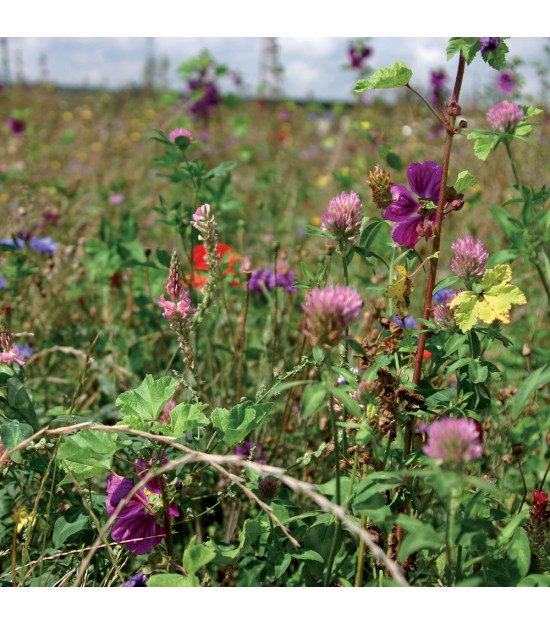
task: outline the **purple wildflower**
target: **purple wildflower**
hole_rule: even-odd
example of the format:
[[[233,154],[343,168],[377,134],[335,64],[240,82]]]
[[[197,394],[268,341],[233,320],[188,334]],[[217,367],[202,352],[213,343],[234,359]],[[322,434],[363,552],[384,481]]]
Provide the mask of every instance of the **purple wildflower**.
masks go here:
[[[6,287],[7,283],[7,279],[4,277],[0,275],[0,289],[2,289]]]
[[[508,101],[504,101],[491,107],[487,114],[487,118],[495,130],[498,130],[502,132],[513,132],[520,121],[524,119],[525,115],[523,110],[516,104]]]
[[[413,249],[423,235],[428,239],[432,235],[436,215],[435,206],[438,202],[443,168],[434,161],[428,161],[424,163],[411,163],[407,170],[407,176],[410,188],[418,197],[418,201],[405,186],[400,184],[392,184],[390,190],[393,201],[384,211],[383,218],[397,223],[392,232],[392,238],[396,243]]]
[[[415,318],[411,315],[407,315],[402,319],[397,315],[393,315],[392,319],[400,328],[404,328],[415,329],[417,326],[417,322]]]
[[[442,302],[445,298],[447,294],[448,294],[454,291],[453,290],[449,288],[443,288],[433,293],[433,302],[437,304]]]
[[[192,133],[188,130],[184,128],[176,128],[171,131],[168,136],[169,140],[173,143],[176,143],[176,139],[179,137],[184,137],[185,141],[178,142],[178,145],[183,147],[189,144],[193,139]]]
[[[479,40],[481,44],[481,53],[484,57],[489,51],[495,51],[499,47],[500,43],[500,37],[480,37]]]
[[[267,476],[260,479],[258,483],[258,489],[263,499],[268,501],[273,499],[277,496],[280,486],[279,482],[274,478],[270,476]]]
[[[20,347],[14,345],[13,336],[7,329],[0,332],[0,364],[5,364],[12,368],[15,363],[22,367],[26,363],[26,358]]]
[[[52,237],[47,237],[39,238],[35,236],[31,236],[29,240],[29,244],[31,248],[35,251],[46,254],[53,254],[57,248],[57,244]]]
[[[258,269],[252,270],[250,279],[247,287],[252,291],[258,293],[264,293],[264,288],[269,291],[277,287],[284,287],[288,293],[295,293],[298,289],[292,285],[296,276],[290,271],[286,273],[278,272],[272,272],[268,267],[260,270]]]
[[[456,327],[456,322],[454,314],[449,305],[452,300],[462,291],[456,291],[449,289],[444,289],[437,294],[444,292],[443,296],[439,297],[433,308],[433,317],[435,322],[442,330],[451,331]],[[434,295],[434,297],[434,303],[436,300]]]
[[[119,513],[111,531],[111,536],[116,542],[123,543],[128,550],[137,554],[142,554],[146,553],[162,542],[165,535],[165,528],[156,521],[162,517],[162,513],[156,510],[145,491],[140,488],[126,504]],[[121,500],[126,497],[135,485],[130,478],[124,478],[114,474],[107,477],[107,491],[106,508],[109,515],[113,514],[115,509]],[[175,506],[170,506],[170,516],[180,516]],[[154,493],[151,486],[152,480],[147,486],[150,493]]]
[[[245,441],[235,448],[235,454],[245,459],[251,459],[261,464],[265,464],[267,456],[265,451],[263,451],[260,445],[256,443],[248,441]]]
[[[423,447],[423,451],[430,457],[455,468],[482,455],[483,448],[476,425],[469,419],[463,419],[443,418],[432,423],[429,428],[428,439],[428,444]]]
[[[21,249],[25,247],[25,240],[20,237],[16,237],[15,241],[15,243],[13,238],[6,238],[0,239],[0,244],[7,246]]]
[[[328,210],[323,214],[321,225],[321,230],[331,235],[337,244],[337,250],[344,255],[359,238],[362,220],[362,204],[356,192],[352,190],[349,194],[344,192],[339,195],[332,198]]]
[[[431,100],[434,107],[441,107],[444,101],[446,94],[445,85],[449,78],[448,74],[443,70],[431,70],[430,78],[432,89]],[[439,123],[436,127],[442,127]]]
[[[451,270],[459,277],[463,279],[467,282],[471,282],[472,278],[482,276],[484,273],[489,254],[485,249],[483,244],[480,239],[475,241],[471,235],[465,235],[465,236],[455,240],[451,245],[455,255],[451,260]]]
[[[313,344],[334,345],[344,337],[347,326],[359,318],[363,302],[356,290],[346,286],[331,286],[320,289],[315,287],[306,297],[305,302],[302,306],[306,319],[303,331],[311,340]]]
[[[109,196],[109,203],[113,205],[119,205],[123,203],[125,199],[124,195],[120,194],[113,194]]]
[[[508,95],[512,95],[515,91],[517,86],[517,80],[513,72],[509,70],[505,70],[499,74],[498,79],[498,87],[500,91]]]
[[[172,256],[169,275],[165,287],[165,289],[170,298],[169,302],[162,294],[156,304],[164,309],[163,317],[169,319],[180,316],[183,320],[196,311],[191,305],[189,292],[183,289],[182,282],[179,270],[179,265],[176,253]]]
[[[348,48],[348,55],[350,62],[351,66],[355,69],[362,70],[364,69],[364,63],[368,57],[372,54],[372,48],[363,44],[353,45]]]
[[[123,587],[146,587],[147,585],[148,576],[143,573],[137,573],[131,577],[124,583],[119,586]]]
[[[17,119],[10,116],[7,121],[7,125],[14,134],[18,135],[22,133],[26,128],[26,122],[22,119]]]

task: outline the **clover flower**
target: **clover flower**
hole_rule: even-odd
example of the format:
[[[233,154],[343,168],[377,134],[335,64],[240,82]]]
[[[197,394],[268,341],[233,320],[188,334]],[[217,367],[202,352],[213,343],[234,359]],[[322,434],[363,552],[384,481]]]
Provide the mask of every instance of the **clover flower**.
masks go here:
[[[162,505],[158,498],[153,497],[161,491],[154,492],[154,487],[151,480],[147,485],[148,493],[143,489],[139,489],[126,504],[119,513],[111,531],[111,536],[114,541],[121,543],[130,551],[136,554],[142,554],[146,553],[162,542],[166,532],[164,527],[157,522],[162,518]],[[134,486],[133,480],[114,474],[107,478],[107,491],[106,507],[108,514],[112,515],[120,501],[128,495]],[[179,512],[175,506],[170,506],[169,516],[179,516]]]
[[[362,204],[356,192],[352,190],[349,194],[344,192],[339,195],[332,198],[328,210],[324,213],[321,223],[321,230],[331,235],[337,244],[337,250],[344,255],[359,238],[362,220]]]
[[[443,289],[437,293],[437,301],[434,293],[434,304],[432,312],[435,323],[444,331],[451,331],[457,327],[455,316],[449,305],[450,303],[462,290],[455,291],[450,289]],[[443,295],[438,295],[444,291]]]
[[[359,318],[363,302],[356,290],[346,286],[331,286],[320,289],[315,287],[306,297],[305,303],[302,305],[306,318],[305,326],[303,332],[309,337],[313,344],[321,344],[332,347],[344,337],[347,326]]]
[[[381,169],[377,164],[373,171],[369,172],[368,181],[374,203],[379,210],[383,210],[392,203],[391,186],[391,178],[390,174]]]
[[[508,101],[504,101],[493,106],[487,113],[487,118],[495,130],[498,130],[502,132],[513,132],[520,121],[524,119],[525,115],[523,110],[516,104]]]
[[[451,270],[459,277],[469,283],[475,276],[482,276],[484,273],[489,254],[485,249],[483,244],[480,239],[475,241],[471,235],[466,235],[455,240],[451,245],[455,255],[451,260]]]
[[[390,188],[393,202],[384,210],[383,217],[388,220],[396,223],[392,231],[392,239],[398,244],[413,248],[423,236],[428,239],[432,236],[436,215],[435,209],[439,198],[443,168],[434,161],[429,161],[422,163],[411,163],[407,170],[407,176],[410,188],[418,196],[417,200],[413,195],[403,184],[392,184]]]
[[[548,511],[549,494],[543,491],[535,490],[533,494],[533,501],[530,513],[531,520],[538,525],[546,525],[550,517],[550,513]]]
[[[432,423],[429,428],[427,445],[423,445],[423,451],[430,457],[453,468],[457,468],[462,464],[482,456],[483,448],[477,427],[470,419],[463,418],[459,419],[449,418],[443,418]]]
[[[479,39],[481,46],[481,53],[484,57],[489,51],[495,51],[499,47],[500,43],[500,37],[480,37]]]
[[[172,143],[176,143],[176,139],[179,137],[184,137],[186,141],[178,142],[178,146],[185,146],[194,139],[191,132],[184,128],[176,128],[169,133],[168,138]]]
[[[258,481],[258,489],[263,499],[268,501],[273,499],[277,496],[280,486],[279,482],[274,478],[270,476],[265,476]]]
[[[517,86],[517,80],[513,72],[509,70],[505,70],[499,74],[497,82],[499,90],[504,93],[508,95],[512,95],[515,91]]]
[[[252,270],[248,284],[248,288],[252,291],[258,293],[263,293],[264,289],[270,291],[278,287],[282,287],[289,293],[293,293],[297,292],[297,288],[292,285],[295,279],[294,273],[290,270],[286,261],[282,259],[278,259],[277,264],[277,268],[275,273],[268,268]]]

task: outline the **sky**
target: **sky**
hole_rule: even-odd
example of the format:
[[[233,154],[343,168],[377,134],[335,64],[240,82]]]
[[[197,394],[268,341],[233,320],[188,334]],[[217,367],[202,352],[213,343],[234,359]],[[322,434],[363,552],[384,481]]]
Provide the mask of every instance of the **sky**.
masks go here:
[[[262,37],[135,37],[6,37],[11,79],[21,72],[32,83],[40,79],[46,66],[48,79],[63,85],[83,85],[116,88],[142,84],[146,57],[153,55],[157,61],[168,60],[167,79],[171,88],[181,89],[185,86],[177,71],[182,62],[198,55],[201,50],[207,49],[216,60],[241,73],[244,80],[244,94],[255,95],[261,78],[262,51],[268,39]],[[282,86],[284,96],[301,99],[312,97],[322,100],[351,101],[358,73],[343,68],[347,61],[347,46],[352,37],[278,37],[277,41],[283,72]],[[414,71],[411,84],[418,88],[428,89],[430,70],[444,68],[451,76],[456,69],[457,59],[446,60],[447,37],[371,37],[369,44],[373,51],[368,64],[373,70],[401,60]],[[526,81],[524,92],[536,95],[538,84],[534,63],[548,58],[543,48],[550,43],[550,38],[512,37],[507,42],[510,49],[509,57],[521,57],[524,62],[520,70]],[[474,96],[484,86],[495,84],[498,73],[478,58],[467,69],[463,90],[464,97]]]
[[[531,18],[520,19],[518,12],[496,11],[493,3],[465,0],[449,5],[436,0],[394,0],[384,3],[344,0],[333,3],[305,0],[281,0],[271,3],[254,0],[209,0],[203,3],[161,0],[148,4],[127,0],[97,0],[87,5],[68,0],[27,0],[23,3],[3,3],[0,36],[6,38],[12,75],[22,66],[26,80],[33,81],[41,77],[40,59],[45,57],[49,79],[62,84],[83,84],[115,88],[142,83],[145,59],[153,47],[156,59],[168,58],[170,86],[176,89],[184,88],[176,68],[183,62],[207,48],[216,60],[242,73],[248,95],[255,95],[260,77],[261,49],[266,37],[277,37],[280,49],[280,60],[284,70],[282,88],[286,96],[300,99],[312,96],[319,99],[342,100],[352,99],[356,74],[345,70],[347,41],[357,37],[371,37],[373,52],[369,65],[374,70],[400,60],[413,70],[412,86],[427,88],[431,69],[443,68],[452,76],[456,70],[457,58],[447,62],[445,50],[450,36],[509,35],[510,58],[521,57],[524,61],[521,71],[526,80],[525,93],[536,94],[539,87],[533,63],[548,60],[543,47],[549,43],[550,4],[539,0],[530,3]],[[496,73],[478,58],[467,69],[463,89],[463,97],[475,96],[485,85],[496,84]]]

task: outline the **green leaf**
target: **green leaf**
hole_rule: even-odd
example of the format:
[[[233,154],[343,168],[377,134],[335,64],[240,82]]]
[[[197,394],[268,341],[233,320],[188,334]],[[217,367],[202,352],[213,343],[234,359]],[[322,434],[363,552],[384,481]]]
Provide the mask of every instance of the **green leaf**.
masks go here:
[[[170,413],[171,421],[171,426],[174,436],[179,438],[186,432],[195,428],[202,427],[209,425],[210,421],[202,412],[207,408],[207,404],[186,404],[178,404]]]
[[[522,579],[517,585],[519,587],[550,587],[550,575],[538,574],[531,574]]]
[[[466,170],[459,173],[456,180],[455,184],[453,186],[457,193],[463,193],[466,189],[475,185],[476,181],[474,177],[470,172]]]
[[[224,175],[236,167],[239,161],[228,161],[220,164],[214,168],[208,171],[206,175],[206,179],[210,179]]]
[[[68,515],[58,518],[54,524],[52,541],[55,548],[59,548],[65,544],[71,536],[85,529],[90,529],[90,520],[88,515],[81,512]]]
[[[444,544],[444,540],[431,525],[418,519],[399,514],[396,521],[407,531],[407,535],[403,541],[399,550],[399,560],[402,561],[412,554],[424,549],[435,551],[439,550]]]
[[[451,60],[459,51],[461,51],[468,65],[472,62],[476,55],[481,49],[481,45],[478,38],[474,37],[454,37],[449,40],[447,48],[447,60]]]
[[[397,61],[390,67],[385,67],[378,70],[368,79],[364,79],[357,81],[354,91],[357,93],[361,93],[367,90],[377,89],[392,88],[406,86],[412,76],[412,72],[402,61]]]
[[[534,371],[526,378],[511,402],[511,417],[513,420],[517,418],[533,393],[535,393],[537,388],[542,385],[546,385],[550,380],[550,366],[544,365]]]
[[[301,418],[305,419],[316,413],[320,408],[326,404],[327,396],[327,390],[325,385],[321,384],[316,384],[305,387],[303,394]]]
[[[274,404],[270,403],[255,404],[249,400],[235,406],[229,411],[223,408],[216,408],[212,413],[211,418],[212,422],[221,441],[231,447],[241,442],[255,429],[263,425],[271,418],[271,414]]]
[[[189,575],[193,575],[199,571],[204,566],[214,559],[216,555],[215,551],[209,546],[205,544],[196,544],[196,536],[192,536],[186,549],[183,556],[183,566]]]
[[[72,472],[80,480],[85,480],[110,470],[113,456],[117,448],[116,441],[117,435],[105,432],[86,430],[64,438],[60,446],[57,458],[65,469]],[[66,476],[61,483],[72,483],[70,476]]]
[[[20,443],[31,436],[34,432],[32,427],[27,424],[15,421],[11,421],[3,424],[0,428],[0,438],[2,439],[2,443],[6,450],[10,450],[16,447]]]
[[[306,550],[299,553],[291,553],[292,557],[299,560],[306,560],[318,562],[322,564],[324,561],[323,557],[318,553],[312,550]]]
[[[474,140],[474,153],[477,158],[482,161],[486,160],[488,156],[496,147],[499,141],[500,136],[493,133],[487,133],[471,132],[467,134],[467,140]]]
[[[522,527],[518,527],[514,534],[513,538],[507,553],[508,558],[512,560],[517,566],[520,576],[523,577],[528,573],[531,561],[531,551],[528,536],[525,529]]]
[[[360,420],[362,416],[362,409],[357,400],[351,397],[349,393],[352,389],[349,387],[331,387],[330,392],[334,397],[340,401],[349,412],[351,414]]]
[[[200,587],[199,579],[195,576],[187,576],[176,574],[156,574],[148,578],[147,587]]]
[[[137,429],[143,429],[146,421],[153,421],[157,419],[166,403],[171,399],[178,385],[177,379],[167,376],[154,380],[150,374],[147,374],[143,382],[138,388],[122,393],[117,399],[115,403],[124,417],[122,423]]]
[[[509,51],[508,45],[504,42],[508,37],[500,37],[500,41],[498,47],[494,50],[489,51],[484,55],[482,56],[483,60],[487,63],[493,68],[500,71],[506,68],[506,55]]]

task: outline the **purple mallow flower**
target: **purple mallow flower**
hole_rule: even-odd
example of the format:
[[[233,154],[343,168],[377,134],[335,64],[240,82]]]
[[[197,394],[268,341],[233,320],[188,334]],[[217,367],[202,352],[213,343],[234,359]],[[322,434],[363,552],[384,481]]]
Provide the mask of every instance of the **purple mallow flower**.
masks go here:
[[[266,452],[262,450],[261,446],[259,444],[249,441],[245,441],[235,448],[235,454],[245,459],[251,459],[261,464],[265,464],[266,460]]]
[[[500,91],[508,95],[514,94],[517,86],[517,81],[515,76],[513,72],[509,70],[505,70],[499,74],[497,83]]]
[[[356,69],[363,70],[365,60],[372,54],[372,50],[369,46],[363,45],[357,46],[350,46],[348,49],[348,54],[350,61],[351,66]]]
[[[480,37],[479,39],[481,46],[481,53],[484,57],[489,51],[495,51],[499,47],[500,43],[500,37]]]
[[[39,238],[35,236],[31,236],[29,240],[29,244],[31,248],[35,251],[46,254],[53,254],[57,248],[57,244],[52,237],[47,237]]]
[[[165,535],[165,528],[156,521],[162,519],[161,501],[154,503],[154,497],[160,493],[160,489],[155,489],[155,480],[150,481],[147,485],[148,494],[142,489],[138,490],[121,510],[111,530],[111,536],[114,541],[121,543],[130,551],[137,554],[142,554],[146,553],[162,542]],[[106,507],[108,514],[112,515],[119,502],[128,495],[134,486],[133,480],[113,474],[107,478],[107,492]],[[169,510],[170,516],[180,516],[177,508],[172,505]]]
[[[131,577],[124,583],[119,586],[123,587],[146,587],[147,585],[148,576],[143,573],[137,573]]]
[[[484,273],[489,254],[485,249],[483,244],[480,239],[475,241],[471,235],[465,235],[465,236],[455,240],[451,245],[455,255],[451,260],[451,270],[459,277],[463,279],[467,282],[471,282],[472,278],[482,276]]]
[[[7,120],[7,124],[10,129],[14,134],[18,135],[22,133],[26,128],[26,122],[22,119],[17,119],[10,116]]]
[[[346,286],[331,286],[320,289],[315,287],[306,297],[305,302],[302,306],[306,319],[303,331],[310,339],[313,344],[321,344],[329,346],[334,346],[344,337],[347,326],[359,318],[363,302],[356,290]]]
[[[524,118],[525,114],[521,107],[514,103],[506,101],[503,101],[491,107],[487,113],[487,118],[495,130],[498,130],[502,132],[513,132],[517,126]]]
[[[332,198],[328,210],[323,214],[321,225],[321,230],[331,235],[337,244],[337,249],[340,253],[345,254],[357,240],[360,234],[362,219],[362,204],[356,192],[352,190],[349,194],[344,192],[339,195]]]
[[[483,452],[483,448],[478,429],[472,419],[464,418],[459,419],[449,418],[443,418],[432,423],[429,428],[427,445],[423,446],[423,451],[430,457],[455,468],[466,462],[470,461],[481,456]]]
[[[418,196],[417,200],[413,195],[403,184],[392,184],[390,190],[393,201],[384,211],[383,218],[397,223],[392,232],[392,238],[396,243],[413,249],[423,235],[429,239],[433,232],[436,213],[435,208],[439,198],[443,168],[434,161],[428,161],[423,163],[411,163],[407,170],[407,176],[410,188]]]

